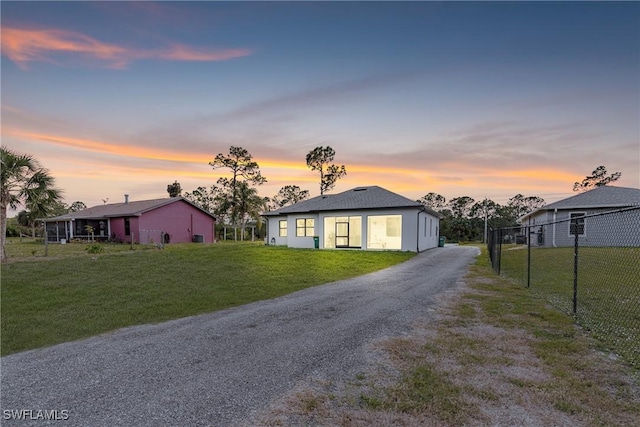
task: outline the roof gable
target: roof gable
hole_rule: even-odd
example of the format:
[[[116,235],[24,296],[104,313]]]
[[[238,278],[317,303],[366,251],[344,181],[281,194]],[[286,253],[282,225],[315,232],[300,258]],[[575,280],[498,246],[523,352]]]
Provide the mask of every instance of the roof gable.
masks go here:
[[[421,204],[417,202],[378,186],[369,186],[367,187],[359,187],[340,193],[333,195],[323,195],[299,202],[293,205],[284,207],[271,212],[265,213],[266,216],[326,211],[351,210],[373,209],[396,208],[424,208]]]
[[[54,218],[47,218],[46,221],[81,219],[108,218],[118,217],[139,216],[146,212],[177,202],[184,202],[205,213],[213,218],[212,214],[202,209],[188,200],[181,197],[168,198],[125,202],[112,204],[98,205],[79,211],[62,215]]]
[[[636,206],[640,206],[640,189],[623,187],[606,186],[602,186],[594,189],[544,206],[519,218],[520,223],[521,222],[542,212],[555,210],[582,209],[595,209],[622,208]]]
[[[632,188],[608,186],[602,186],[594,189],[559,201],[545,206],[540,209],[545,210],[581,208],[593,208],[626,207],[640,205],[640,189]]]

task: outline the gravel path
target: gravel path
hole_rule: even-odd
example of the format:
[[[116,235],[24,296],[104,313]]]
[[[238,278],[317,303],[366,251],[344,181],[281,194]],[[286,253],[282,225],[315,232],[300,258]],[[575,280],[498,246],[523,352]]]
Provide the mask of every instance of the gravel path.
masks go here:
[[[412,320],[424,315],[438,294],[454,287],[478,252],[477,248],[448,245],[421,254],[402,264],[372,274],[308,289],[286,296],[213,313],[152,325],[137,326],[83,340],[7,356],[1,359],[2,425],[46,425],[42,418],[56,416],[67,420],[50,424],[74,426],[238,425],[288,392],[300,382],[317,376],[337,381],[352,378],[368,361],[368,343],[386,337],[400,334],[410,329]],[[31,423],[12,420],[8,411],[27,409],[27,418],[41,418]]]

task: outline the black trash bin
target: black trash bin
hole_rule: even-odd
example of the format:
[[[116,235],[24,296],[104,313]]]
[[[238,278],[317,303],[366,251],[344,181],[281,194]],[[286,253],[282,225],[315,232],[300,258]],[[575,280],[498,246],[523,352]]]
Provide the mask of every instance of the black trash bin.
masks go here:
[[[319,237],[317,236],[315,236],[313,237],[314,241],[314,248],[317,249],[319,248]]]
[[[438,247],[444,247],[445,245],[446,237],[443,236],[439,238],[439,242]]]

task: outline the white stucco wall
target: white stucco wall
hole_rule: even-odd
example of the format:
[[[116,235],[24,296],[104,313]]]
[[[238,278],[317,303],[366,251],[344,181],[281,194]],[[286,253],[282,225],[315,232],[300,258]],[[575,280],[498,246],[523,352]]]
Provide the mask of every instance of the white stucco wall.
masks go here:
[[[275,245],[282,246],[282,245],[295,248],[314,248],[314,241],[313,237],[321,235],[321,230],[319,227],[318,214],[291,214],[286,216],[272,216],[268,217],[268,244],[272,245],[275,238]],[[314,235],[301,237],[296,236],[296,223],[297,219],[307,219],[309,218],[313,218],[315,223]],[[280,236],[280,220],[287,220],[287,236],[285,237]]]
[[[439,239],[439,218],[425,212],[420,212],[418,220],[418,241],[419,251],[423,251],[428,249],[437,247]]]
[[[318,220],[318,214],[292,214],[288,216],[288,246],[296,248],[314,248],[314,236],[321,236],[321,227]],[[296,221],[299,219],[310,219],[310,218],[314,219],[314,231],[313,235],[300,237],[296,236]]]
[[[268,218],[268,244],[284,245],[295,248],[314,248],[313,236],[296,237],[296,220],[300,218],[313,218],[315,223],[314,235],[319,237],[319,245],[321,249],[325,247],[324,230],[324,217],[362,216],[361,227],[362,249],[366,251],[368,238],[367,233],[368,216],[393,215],[402,215],[402,234],[401,251],[408,251],[415,252],[437,247],[439,236],[439,219],[425,212],[419,212],[415,209],[378,209],[380,210],[352,211],[330,211],[317,214],[292,214],[285,216],[274,216]],[[279,220],[287,220],[287,237],[279,237]]]
[[[272,245],[282,246],[286,246],[288,242],[288,237],[279,237],[279,220],[287,220],[287,216],[268,216],[267,219],[267,224],[268,228],[267,233],[267,244]]]

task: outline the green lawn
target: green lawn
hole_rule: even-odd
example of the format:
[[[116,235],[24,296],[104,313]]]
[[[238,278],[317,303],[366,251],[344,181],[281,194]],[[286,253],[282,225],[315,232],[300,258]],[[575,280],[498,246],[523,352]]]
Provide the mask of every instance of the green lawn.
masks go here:
[[[104,254],[88,255],[83,244],[50,245],[50,254],[55,247],[56,255],[45,258],[31,254],[32,249],[18,248],[18,243],[6,245],[12,261],[2,265],[1,312],[1,351],[2,355],[86,337],[132,325],[151,323],[213,311],[279,296],[312,286],[369,273],[408,260],[414,253],[354,251],[331,251],[291,249],[254,243],[220,243],[212,245],[182,244],[169,245],[163,250],[137,246],[132,252],[127,245],[105,245]],[[40,251],[42,245],[30,244]]]
[[[640,367],[640,248],[580,247],[578,253],[578,262],[577,321],[596,336],[608,347],[614,350],[637,367]],[[531,273],[530,286],[532,291],[540,294],[567,313],[572,312],[574,274],[574,248],[533,248],[531,252]],[[523,285],[527,284],[527,249],[514,248],[503,248],[502,254],[501,273],[515,279]]]
[[[10,262],[21,261],[42,261],[42,257],[53,258],[67,257],[87,254],[87,247],[91,245],[88,243],[71,243],[63,245],[59,244],[50,244],[45,247],[41,239],[35,241],[30,238],[8,238],[5,246],[8,258]],[[127,244],[99,244],[103,249],[104,253],[113,253],[130,251],[131,247]],[[135,245],[136,250],[151,249],[155,249],[155,245]]]

